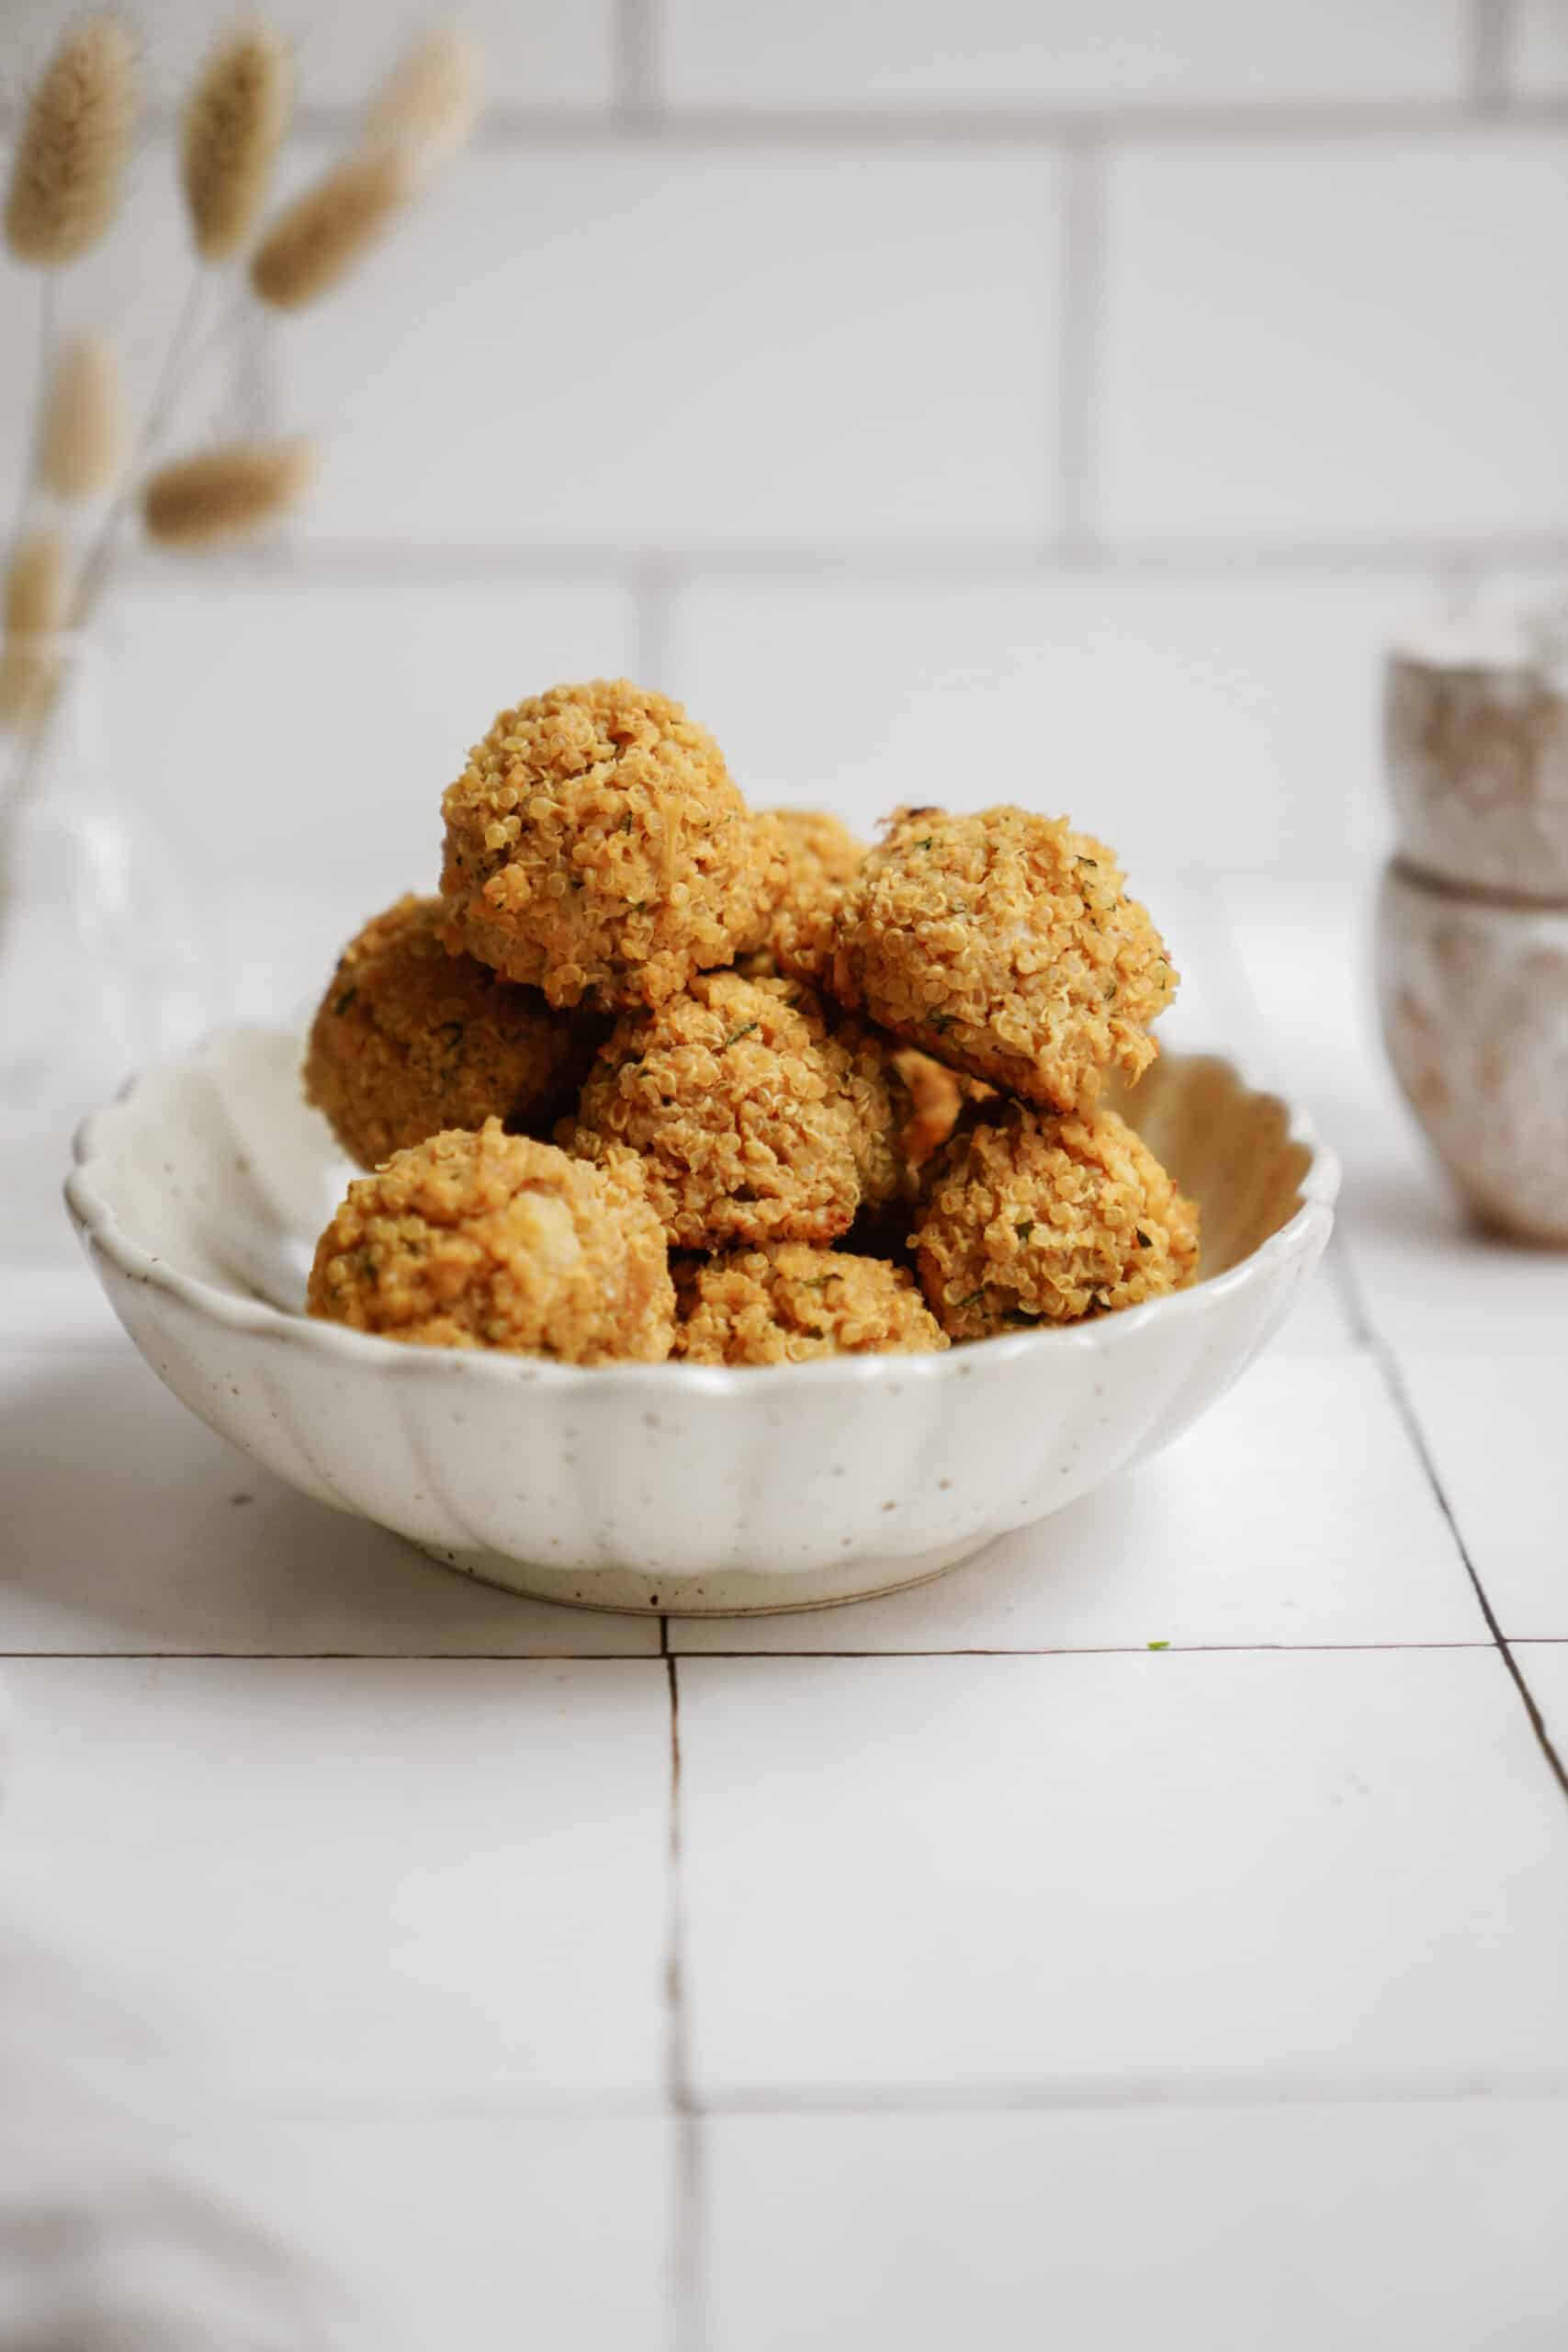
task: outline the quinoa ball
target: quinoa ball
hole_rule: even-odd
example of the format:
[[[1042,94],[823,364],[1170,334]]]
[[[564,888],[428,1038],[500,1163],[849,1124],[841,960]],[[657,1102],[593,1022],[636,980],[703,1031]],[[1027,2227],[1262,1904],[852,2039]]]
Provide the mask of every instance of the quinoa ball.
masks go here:
[[[752,819],[715,741],[676,702],[623,681],[559,686],[501,713],[444,797],[446,936],[513,980],[542,988],[552,1005],[575,1005],[586,998],[610,1007],[662,1002],[699,969],[725,965],[765,940],[784,872],[778,830]]]
[[[663,1230],[644,1194],[640,1164],[621,1153],[594,1168],[539,1140],[508,1135],[493,1117],[478,1133],[445,1132],[394,1155],[381,1170],[354,1182],[318,1244],[307,1295],[311,1315],[419,1345],[511,1351],[589,1365],[621,1359],[657,1363],[671,1352],[674,1300]]]
[[[554,1012],[537,991],[503,981],[472,956],[449,954],[441,944],[441,900],[408,895],[368,922],[344,950],[312,1024],[303,1072],[307,1099],[326,1115],[344,1152],[367,1169],[444,1129],[477,1129],[492,1114],[513,1131],[545,1131],[580,1084],[603,1029],[591,1016]]]
[[[1091,1104],[1111,1068],[1135,1080],[1157,1053],[1146,1028],[1173,995],[1177,978],[1145,910],[1124,895],[1122,876],[1111,851],[1066,824],[1010,806],[957,817],[934,808],[898,810],[839,904],[829,989],[840,1001],[954,1068],[1051,1110]]]
[[[874,1259],[791,1243],[677,1264],[679,1316],[673,1353],[691,1362],[735,1365],[784,1363],[846,1352],[913,1352],[943,1349],[949,1344],[906,1270]]]
[[[797,984],[721,972],[696,976],[687,989],[657,1009],[623,1015],[601,1049],[582,1091],[577,1119],[557,1129],[558,1139],[587,1158],[628,1146],[644,1159],[649,1195],[676,1247],[718,1250],[789,1239],[828,1242],[848,1230],[865,1191],[892,1171],[874,1130],[891,1127],[892,1109],[879,1067],[830,1035],[815,999]]]
[[[778,969],[816,984],[821,981],[832,955],[835,910],[843,889],[858,872],[867,849],[837,818],[825,812],[783,808],[766,812],[766,819],[779,829],[784,860],[782,885],[773,915],[769,945]]]
[[[1044,1116],[1012,1102],[961,1129],[931,1170],[915,1237],[919,1280],[934,1314],[953,1340],[976,1340],[1043,1322],[1066,1322],[1136,1305],[1190,1283],[1197,1270],[1199,1216],[1134,1130],[1109,1109],[1083,1115]]]

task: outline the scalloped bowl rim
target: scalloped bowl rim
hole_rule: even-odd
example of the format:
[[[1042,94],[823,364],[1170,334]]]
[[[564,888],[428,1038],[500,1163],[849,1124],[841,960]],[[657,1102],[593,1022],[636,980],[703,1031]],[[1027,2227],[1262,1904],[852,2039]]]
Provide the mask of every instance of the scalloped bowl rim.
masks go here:
[[[161,1290],[208,1320],[316,1351],[324,1358],[406,1375],[434,1373],[576,1390],[640,1383],[697,1394],[753,1396],[781,1380],[796,1391],[801,1382],[863,1385],[889,1378],[940,1383],[982,1350],[990,1363],[1034,1357],[1045,1348],[1089,1353],[1133,1344],[1154,1319],[1203,1314],[1208,1306],[1244,1288],[1272,1266],[1292,1261],[1321,1227],[1325,1241],[1340,1184],[1340,1162],[1299,1107],[1281,1095],[1253,1088],[1232,1058],[1213,1052],[1175,1052],[1170,1060],[1221,1069],[1247,1094],[1277,1105],[1285,1116],[1287,1138],[1309,1152],[1295,1214],[1234,1265],[1184,1291],[1073,1326],[998,1336],[949,1350],[894,1355],[838,1355],[801,1363],[729,1367],[666,1363],[581,1366],[510,1351],[418,1347],[284,1310],[260,1299],[230,1293],[144,1249],[129,1234],[93,1178],[100,1125],[163,1070],[184,1068],[223,1036],[269,1035],[267,1023],[233,1023],[207,1032],[186,1054],[133,1075],[112,1101],[85,1116],[76,1130],[64,1201],[85,1243],[96,1244],[126,1278]]]

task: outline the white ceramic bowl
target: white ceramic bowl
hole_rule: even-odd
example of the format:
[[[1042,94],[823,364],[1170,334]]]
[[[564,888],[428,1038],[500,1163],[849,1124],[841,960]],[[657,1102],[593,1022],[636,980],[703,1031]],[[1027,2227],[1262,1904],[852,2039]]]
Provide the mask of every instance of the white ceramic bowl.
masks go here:
[[[312,1245],[351,1171],[299,1092],[299,1039],[289,1031],[225,1029],[180,1063],[149,1072],[82,1127],[66,1201],[117,1314],[154,1371],[198,1417],[308,1495],[393,1529],[449,1566],[551,1600],[624,1610],[736,1614],[846,1600],[918,1582],[953,1566],[1003,1532],[1044,1517],[1174,1439],[1232,1381],[1283,1319],[1327,1240],[1338,1176],[1333,1159],[1279,1099],[1249,1091],[1226,1062],[1169,1055],[1154,1069],[1129,1104],[1139,1126],[1203,1211],[1203,1280],[1188,1293],[1068,1329],[1020,1333],[935,1355],[829,1359],[804,1365],[730,1370],[677,1364],[582,1369],[529,1357],[408,1347],[304,1317],[300,1308]]]

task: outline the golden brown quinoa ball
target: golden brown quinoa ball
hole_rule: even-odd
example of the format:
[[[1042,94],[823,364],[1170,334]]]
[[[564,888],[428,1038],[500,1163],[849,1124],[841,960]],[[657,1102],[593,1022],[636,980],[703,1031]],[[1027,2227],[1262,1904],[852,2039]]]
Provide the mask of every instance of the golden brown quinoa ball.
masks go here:
[[[1063,1110],[1091,1103],[1112,1067],[1134,1080],[1156,1055],[1146,1028],[1173,995],[1177,978],[1145,910],[1124,895],[1122,874],[1110,850],[1066,823],[1007,806],[957,817],[934,808],[899,810],[840,902],[829,988],[839,1000],[950,1065],[1046,1108]]]
[[[554,1012],[537,991],[507,983],[469,956],[450,956],[441,943],[442,901],[409,895],[368,922],[345,949],[315,1017],[303,1069],[306,1098],[325,1114],[344,1152],[367,1169],[444,1129],[477,1129],[492,1114],[513,1130],[545,1130],[580,1084],[604,1029],[592,1016]]]
[[[953,1340],[976,1340],[1044,1322],[1064,1322],[1134,1306],[1184,1286],[1195,1278],[1198,1258],[1198,1209],[1178,1189],[1138,1136],[1113,1112],[1044,1117],[1015,1102],[962,1129],[931,1169],[915,1235],[919,1279],[933,1313]]]
[[[644,1195],[640,1166],[627,1154],[596,1169],[536,1139],[509,1136],[493,1118],[477,1134],[447,1131],[398,1154],[374,1174],[355,1181],[318,1244],[307,1295],[311,1315],[419,1345],[513,1351],[588,1365],[619,1359],[662,1362],[672,1345],[674,1301],[663,1230]]]
[[[575,1005],[586,997],[612,1007],[663,1001],[696,970],[727,964],[764,941],[783,873],[778,832],[750,817],[716,742],[677,703],[621,680],[558,687],[501,713],[443,800],[446,840],[442,880],[449,944],[465,948],[513,980],[540,987],[554,1005]]]
[[[644,1159],[649,1194],[676,1247],[688,1250],[738,1249],[787,1238],[828,1242],[847,1230],[880,1159],[871,1128],[893,1115],[878,1070],[829,1035],[815,999],[796,984],[720,972],[695,977],[687,989],[658,1009],[623,1016],[602,1048],[584,1085],[576,1123],[562,1123],[557,1138],[584,1157],[627,1146]]]
[[[677,1263],[679,1312],[674,1353],[689,1362],[734,1365],[795,1363],[838,1353],[926,1351],[949,1346],[908,1271],[883,1261],[795,1243]]]
[[[867,847],[835,817],[825,812],[783,808],[764,812],[768,820],[779,827],[784,854],[784,876],[769,943],[778,970],[819,985],[832,956],[835,916],[840,896],[863,863]]]

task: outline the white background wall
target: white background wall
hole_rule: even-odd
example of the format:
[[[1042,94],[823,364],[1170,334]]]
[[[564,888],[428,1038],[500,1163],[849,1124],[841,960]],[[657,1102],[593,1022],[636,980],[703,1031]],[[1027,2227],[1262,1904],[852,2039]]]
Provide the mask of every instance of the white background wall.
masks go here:
[[[434,872],[437,795],[497,707],[558,676],[624,669],[686,695],[756,797],[829,802],[867,824],[898,799],[1027,799],[1108,833],[1151,894],[1165,875],[1318,891],[1365,878],[1383,838],[1374,742],[1378,646],[1401,620],[1469,594],[1540,594],[1568,579],[1568,5],[1550,0],[469,0],[494,99],[479,145],[363,277],[321,311],[241,339],[213,397],[226,420],[321,432],[327,466],[308,515],[279,547],[202,568],[149,563],[122,583],[117,736],[143,788],[161,795],[236,894],[306,873],[354,910]],[[420,11],[403,0],[294,0],[305,115],[288,168],[306,173]],[[144,368],[181,290],[180,232],[166,141],[152,141],[125,232],[74,290],[78,308],[112,307]],[[148,74],[165,108],[223,11],[186,0],[147,0]],[[6,79],[17,85],[64,12],[40,0],[0,0]],[[14,267],[0,281],[6,417],[14,427],[28,287]]]

